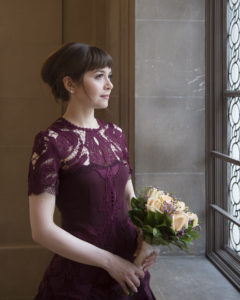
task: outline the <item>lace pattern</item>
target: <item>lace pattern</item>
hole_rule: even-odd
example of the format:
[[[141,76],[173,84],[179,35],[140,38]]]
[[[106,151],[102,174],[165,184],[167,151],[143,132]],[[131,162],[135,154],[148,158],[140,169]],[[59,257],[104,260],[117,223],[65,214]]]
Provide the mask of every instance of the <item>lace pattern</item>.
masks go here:
[[[98,120],[99,124],[99,128],[95,129],[81,128],[71,123],[63,118],[59,118],[45,131],[41,131],[36,135],[29,167],[29,194],[33,193],[38,194],[42,192],[47,192],[54,194],[58,194],[59,178],[59,172],[76,169],[80,166],[89,166],[93,165],[104,166],[110,166],[117,161],[126,165],[129,169],[130,177],[132,173],[132,168],[130,163],[125,134],[120,127],[112,123],[108,123]]]

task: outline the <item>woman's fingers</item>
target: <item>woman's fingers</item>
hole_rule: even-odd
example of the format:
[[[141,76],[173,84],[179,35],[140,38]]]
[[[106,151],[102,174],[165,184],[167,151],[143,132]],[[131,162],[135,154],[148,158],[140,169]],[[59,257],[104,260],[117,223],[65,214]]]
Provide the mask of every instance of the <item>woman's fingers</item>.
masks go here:
[[[140,286],[140,282],[139,284],[136,284],[136,280],[134,279],[131,280],[129,277],[127,281],[127,286],[134,292],[138,292],[138,289],[136,289]]]
[[[116,255],[111,254],[113,255],[109,256],[113,259],[110,260],[111,264],[110,263],[107,269],[107,270],[111,277],[112,276],[120,285],[124,293],[129,295],[129,291],[137,292],[137,289],[140,285],[140,278],[144,278],[144,271],[140,268],[139,268],[134,264]]]
[[[124,283],[120,283],[120,284],[122,288],[122,289],[126,295],[129,295],[129,290],[126,284]]]
[[[129,295],[130,290],[134,292],[138,292],[138,287],[140,286],[140,282],[138,278],[135,276],[131,277],[133,278],[127,278],[123,284],[121,284],[121,286],[124,292],[128,295]]]
[[[128,276],[125,282],[128,288],[129,289],[136,293],[137,292],[139,287],[141,283],[140,284],[140,279],[138,278],[143,278],[145,274],[144,273],[142,269],[138,268],[135,269],[133,274]]]
[[[148,270],[155,262],[157,257],[157,254],[154,252],[144,260],[143,265],[143,270],[144,272]]]
[[[154,264],[150,263],[152,264],[147,264],[143,265],[143,268],[144,272],[148,271],[148,269]]]
[[[143,270],[140,268],[136,268],[135,271],[136,276],[139,278],[144,278],[145,275]]]
[[[157,253],[156,252],[152,252],[149,256],[146,257],[143,263],[143,264],[147,263],[151,261],[155,261],[157,256]]]
[[[140,280],[139,279],[136,275],[134,276],[133,276],[131,280],[137,289],[140,285]]]
[[[150,261],[150,262],[143,265],[143,270],[144,272],[148,270],[155,262],[156,261]]]

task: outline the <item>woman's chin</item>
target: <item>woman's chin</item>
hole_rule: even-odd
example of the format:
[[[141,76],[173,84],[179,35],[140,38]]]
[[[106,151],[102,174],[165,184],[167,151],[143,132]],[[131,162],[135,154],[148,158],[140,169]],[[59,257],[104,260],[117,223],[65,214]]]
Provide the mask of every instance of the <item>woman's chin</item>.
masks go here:
[[[108,102],[104,103],[102,103],[96,106],[95,109],[106,109],[108,106]]]

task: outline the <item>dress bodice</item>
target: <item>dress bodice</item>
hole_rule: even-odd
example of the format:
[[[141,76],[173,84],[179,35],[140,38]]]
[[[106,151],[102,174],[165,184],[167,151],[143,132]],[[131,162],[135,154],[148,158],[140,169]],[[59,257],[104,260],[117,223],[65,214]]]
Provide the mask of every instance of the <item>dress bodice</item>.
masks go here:
[[[29,194],[33,193],[38,194],[44,192],[48,192],[56,195],[56,204],[61,213],[62,223],[62,227],[69,232],[97,245],[105,248],[112,244],[108,239],[117,231],[123,230],[122,225],[128,221],[127,210],[127,205],[124,193],[126,183],[131,173],[131,169],[125,136],[122,130],[116,125],[98,120],[99,128],[93,129],[81,128],[71,123],[63,118],[58,118],[46,131],[42,131],[36,135],[29,171]]]
[[[132,169],[130,164],[125,135],[121,128],[114,124],[98,120],[99,127],[95,129],[83,128],[71,123],[62,117],[58,119],[44,131],[39,132],[35,138],[29,170],[29,188],[28,195],[32,193],[37,194],[44,192],[48,192],[52,194],[58,194],[59,190],[60,171],[63,174],[68,171],[73,171],[82,167],[86,170],[92,170],[98,167],[102,168],[103,166],[108,167],[116,163],[124,165],[129,168],[129,173],[131,173]]]

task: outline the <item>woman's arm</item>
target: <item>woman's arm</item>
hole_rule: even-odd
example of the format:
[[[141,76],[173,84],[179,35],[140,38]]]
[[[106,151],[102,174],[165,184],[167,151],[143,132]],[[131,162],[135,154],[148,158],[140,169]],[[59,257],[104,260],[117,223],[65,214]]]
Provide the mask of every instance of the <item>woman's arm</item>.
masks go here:
[[[126,186],[125,187],[125,197],[128,205],[128,209],[131,209],[131,199],[132,197],[136,197],[135,195],[134,188],[132,182],[132,181],[130,178],[127,182]]]
[[[97,247],[72,235],[55,224],[53,218],[55,207],[55,196],[48,193],[41,193],[43,194],[29,196],[30,220],[33,240],[56,253],[71,260],[105,269],[122,287],[127,294],[128,290],[126,284],[135,292],[140,284],[138,277],[143,277],[144,273],[133,264],[126,260],[103,249]]]
[[[45,193],[38,195],[32,195],[29,197],[30,205],[30,220],[32,232],[32,236],[33,240],[56,253],[60,255],[75,261],[82,262],[91,265],[102,267],[108,264],[109,256],[107,252],[103,250],[98,248],[93,245],[81,240],[67,232],[58,226],[54,223],[53,218],[55,207],[55,196],[47,193]],[[83,255],[84,255],[84,259],[81,259]]]

